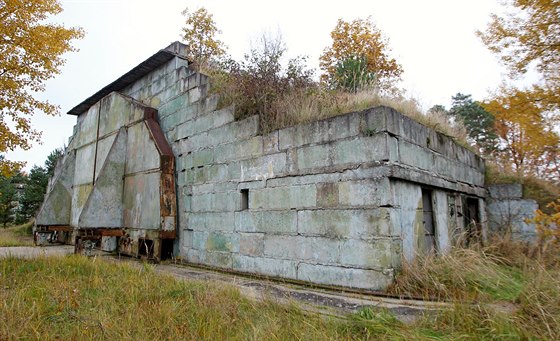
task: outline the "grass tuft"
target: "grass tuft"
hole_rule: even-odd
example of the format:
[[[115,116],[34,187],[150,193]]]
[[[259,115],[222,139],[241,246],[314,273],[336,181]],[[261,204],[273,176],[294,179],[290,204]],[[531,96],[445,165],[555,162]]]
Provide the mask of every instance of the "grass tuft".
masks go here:
[[[454,309],[432,317],[419,324],[425,326],[432,325],[432,330],[443,335],[456,334],[457,330],[467,332],[463,337],[470,339],[498,338],[497,336],[513,339],[526,339],[555,340],[560,339],[560,262],[558,262],[560,247],[556,245],[544,251],[535,246],[509,239],[492,237],[486,246],[477,246],[465,249],[455,248],[447,255],[418,257],[416,261],[404,265],[394,284],[389,288],[389,292],[403,296],[415,296],[436,298],[442,300],[459,302]],[[477,303],[472,305],[463,302],[473,302]]]
[[[33,221],[20,225],[3,228],[0,228],[0,247],[28,246],[33,246],[32,231]]]
[[[401,275],[397,276],[396,280],[388,290],[393,294],[403,296],[408,296],[449,301],[471,301],[492,299],[497,300],[515,300],[519,294],[523,283],[519,270],[506,264],[501,258],[481,250],[454,248],[449,254],[441,255],[432,255],[418,256],[414,262],[404,264]]]

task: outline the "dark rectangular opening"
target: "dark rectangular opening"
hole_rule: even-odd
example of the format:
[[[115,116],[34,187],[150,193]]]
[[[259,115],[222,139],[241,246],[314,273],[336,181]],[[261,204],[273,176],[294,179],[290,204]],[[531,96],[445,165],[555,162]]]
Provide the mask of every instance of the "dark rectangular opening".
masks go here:
[[[164,260],[173,258],[174,239],[162,239],[161,242],[161,260]]]
[[[138,252],[139,256],[145,256],[149,258],[153,258],[153,240],[141,238],[138,241]]]
[[[428,252],[434,252],[437,250],[436,235],[436,230],[434,220],[434,216],[432,200],[432,191],[428,189],[422,189],[422,196],[423,218],[424,234],[423,239],[423,251]]]
[[[243,210],[248,210],[249,208],[249,189],[243,189],[239,192],[241,193],[241,205],[240,209]]]
[[[464,210],[464,224],[466,232],[466,241],[468,245],[472,245],[473,243],[477,243],[481,241],[482,234],[481,231],[480,216],[478,206],[478,198],[472,198],[467,197],[465,201]]]

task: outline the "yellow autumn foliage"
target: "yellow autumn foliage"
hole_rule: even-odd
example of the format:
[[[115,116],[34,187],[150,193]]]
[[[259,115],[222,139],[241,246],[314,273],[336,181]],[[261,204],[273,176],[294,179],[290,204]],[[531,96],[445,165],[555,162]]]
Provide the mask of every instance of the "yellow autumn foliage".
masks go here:
[[[542,76],[542,83],[533,87],[534,97],[549,110],[560,109],[560,0],[504,0],[505,10],[501,15],[493,14],[486,30],[476,32],[485,45],[494,53],[500,57],[505,66],[509,68],[510,76],[515,78],[524,74],[532,67]]]
[[[42,112],[48,115],[55,115],[58,109],[56,105],[35,98],[35,93],[45,91],[45,82],[59,73],[61,68],[65,61],[62,57],[64,53],[76,50],[71,44],[72,40],[83,37],[84,32],[79,28],[66,28],[60,25],[44,22],[48,17],[60,13],[62,8],[57,0],[2,0],[0,8],[0,154],[19,148],[26,150],[30,148],[32,143],[40,140],[41,133],[31,127],[31,118],[35,113]],[[4,174],[9,173],[23,164],[15,162],[11,162],[2,157],[0,161],[0,171]]]
[[[504,170],[510,170],[515,172],[519,175],[532,175],[543,179],[556,180],[560,177],[560,165],[557,161],[560,156],[559,146],[560,142],[560,137],[554,128],[554,121],[546,117],[546,112],[536,99],[531,91],[512,89],[500,89],[500,94],[482,104],[483,108],[495,117],[495,131],[500,139],[499,153],[495,154],[495,159]]]
[[[536,213],[534,218],[529,221],[530,223],[534,223],[536,227],[539,237],[541,243],[545,248],[548,244],[555,243],[560,243],[560,199],[555,200],[547,205],[547,208],[553,212],[549,214],[545,213],[539,209]]]
[[[200,8],[193,12],[189,12],[188,8],[181,13],[186,17],[185,21],[185,25],[182,29],[183,34],[182,36],[183,40],[188,46],[188,53],[187,57],[199,67],[205,68],[211,60],[221,57],[225,54],[225,44],[216,38],[216,34],[222,33],[218,29],[213,19],[213,15],[207,12],[206,8]]]
[[[393,86],[400,78],[403,71],[401,65],[393,58],[389,56],[390,50],[387,39],[375,25],[370,16],[366,19],[357,19],[349,22],[339,19],[336,26],[331,33],[332,45],[324,50],[320,58],[320,67],[324,72],[320,79],[327,84],[336,84],[336,71],[338,66],[345,61],[351,59],[365,59],[368,71],[374,73],[380,88],[386,90]]]

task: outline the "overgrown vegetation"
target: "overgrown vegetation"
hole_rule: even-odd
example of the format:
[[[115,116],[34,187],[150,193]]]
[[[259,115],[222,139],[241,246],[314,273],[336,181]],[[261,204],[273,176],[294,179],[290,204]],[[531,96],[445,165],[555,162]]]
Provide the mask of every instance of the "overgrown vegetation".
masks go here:
[[[295,305],[280,305],[271,301],[257,302],[246,299],[234,288],[223,284],[194,281],[182,281],[154,272],[152,266],[132,267],[125,263],[110,263],[100,259],[72,256],[29,260],[10,258],[0,259],[0,339],[109,339],[113,340],[138,339],[238,339],[279,340],[294,339],[317,340],[422,340],[539,339],[546,340],[559,338],[559,275],[548,268],[535,269],[535,274],[528,277],[524,270],[515,270],[522,264],[515,260],[511,262],[495,262],[501,255],[487,251],[488,255],[480,257],[472,267],[491,268],[504,273],[492,279],[506,278],[508,273],[516,274],[505,283],[522,283],[513,289],[507,288],[507,284],[486,283],[483,290],[479,290],[478,303],[458,303],[445,310],[428,314],[409,324],[398,321],[390,311],[367,308],[345,317],[335,318],[302,311]],[[466,262],[477,258],[473,253],[453,256]],[[449,267],[449,271],[456,273],[461,269]],[[519,279],[515,271],[521,271]],[[526,255],[518,254],[521,260]],[[428,277],[436,278],[432,272]],[[445,278],[451,275],[441,273]]]
[[[263,34],[241,61],[234,60],[224,53],[224,46],[216,36],[219,31],[211,16],[204,8],[191,13],[185,10],[184,41],[191,47],[190,56],[200,71],[209,75],[211,79],[212,91],[220,94],[220,106],[234,106],[236,118],[240,119],[253,115],[259,115],[262,131],[266,132],[297,124],[313,121],[381,105],[390,106],[419,121],[460,141],[466,141],[465,133],[460,122],[452,125],[442,114],[424,114],[416,100],[404,96],[396,87],[403,70],[396,60],[390,56],[388,40],[376,26],[371,18],[354,20],[350,22],[339,20],[331,33],[332,45],[324,50],[320,60],[322,69],[321,82],[315,81],[315,71],[307,66],[307,58],[302,55],[285,61],[286,46],[279,35]]]
[[[470,248],[455,248],[447,255],[430,255],[419,257],[412,263],[406,263],[389,291],[397,295],[422,297],[459,302],[475,302],[469,307],[463,305],[455,310],[436,317],[445,325],[459,323],[459,329],[468,326],[475,332],[476,326],[484,325],[491,326],[511,338],[552,340],[560,338],[560,244],[553,245],[545,249],[504,238],[491,240],[486,246],[474,246]],[[458,310],[463,310],[460,316],[455,316]]]
[[[340,88],[325,87],[313,80],[313,71],[306,66],[306,57],[299,57],[289,60],[285,68],[282,63],[286,48],[280,38],[264,35],[256,46],[247,54],[242,62],[230,60],[222,64],[222,68],[207,70],[212,80],[212,90],[220,95],[220,106],[234,106],[236,117],[240,119],[253,115],[259,115],[262,131],[267,132],[284,127],[318,120],[382,105],[391,107],[404,114],[455,139],[467,147],[466,132],[461,123],[451,124],[446,116],[439,112],[433,112],[428,115],[424,113],[416,100],[395,94],[391,96],[382,94],[379,90],[377,83],[373,84],[370,76],[359,74],[360,70],[354,70],[357,74],[345,70],[345,77],[360,77],[362,81],[339,77]]]
[[[123,263],[108,263],[104,261],[76,256],[71,257],[28,260],[9,258],[0,260],[0,316],[0,339],[65,339],[151,340],[158,339],[183,340],[280,340],[301,339],[314,340],[337,339],[351,339],[353,335],[338,322],[313,314],[306,314],[294,306],[279,305],[272,302],[255,302],[242,297],[238,291],[230,286],[198,281],[178,281],[170,277],[155,273],[149,264],[139,270]]]

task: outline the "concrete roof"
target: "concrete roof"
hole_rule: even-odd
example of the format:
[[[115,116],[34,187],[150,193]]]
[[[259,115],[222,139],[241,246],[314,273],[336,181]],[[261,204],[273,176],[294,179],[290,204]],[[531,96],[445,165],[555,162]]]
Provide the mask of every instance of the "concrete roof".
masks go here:
[[[77,105],[66,114],[71,115],[79,115],[87,110],[93,105],[110,93],[114,91],[120,91],[128,86],[163,64],[176,57],[185,58],[186,45],[176,41],[165,48],[159,51],[129,71],[117,79]]]

